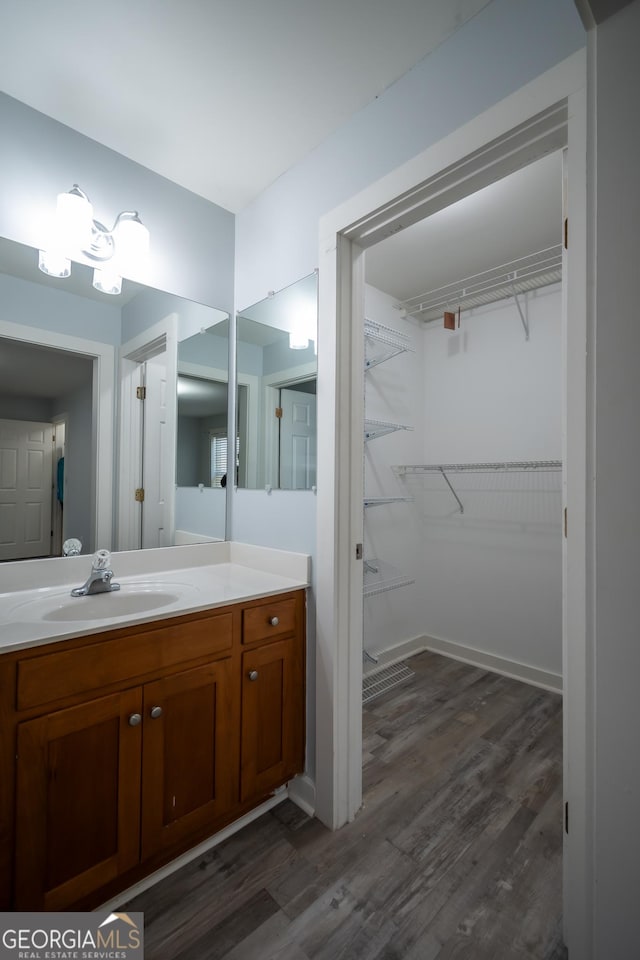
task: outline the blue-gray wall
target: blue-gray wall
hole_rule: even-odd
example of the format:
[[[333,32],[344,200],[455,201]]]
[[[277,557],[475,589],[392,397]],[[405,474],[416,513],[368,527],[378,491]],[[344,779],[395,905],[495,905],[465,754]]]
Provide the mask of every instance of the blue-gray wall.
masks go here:
[[[151,233],[149,272],[134,278],[151,286],[230,312],[233,304],[234,215],[54,120],[5,95],[0,93],[0,127],[2,142],[0,153],[0,235],[36,247],[43,245],[46,220],[53,212],[57,194],[77,182],[91,198],[97,219],[110,224],[123,209],[137,209]]]
[[[572,0],[495,0],[364,109],[359,112],[280,178],[238,215],[236,254],[237,305],[241,310],[304,276],[318,265],[318,218],[414,156],[424,150],[585,45],[585,32]]]

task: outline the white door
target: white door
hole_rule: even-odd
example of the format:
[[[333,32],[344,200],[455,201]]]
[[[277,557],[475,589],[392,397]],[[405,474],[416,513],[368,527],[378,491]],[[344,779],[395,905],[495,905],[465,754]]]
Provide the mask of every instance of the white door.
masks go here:
[[[280,392],[281,415],[280,420],[280,472],[279,485],[281,489],[309,489],[316,484],[316,395],[284,388]]]
[[[0,420],[0,561],[49,556],[51,549],[52,460],[53,453],[51,424],[22,421]]]
[[[145,387],[143,445],[143,475],[144,500],[142,507],[142,548],[170,545],[173,541],[173,532],[169,529],[170,515],[168,507],[175,485],[175,437],[168,430],[170,418],[167,377],[166,355],[162,353],[144,362],[144,381]]]

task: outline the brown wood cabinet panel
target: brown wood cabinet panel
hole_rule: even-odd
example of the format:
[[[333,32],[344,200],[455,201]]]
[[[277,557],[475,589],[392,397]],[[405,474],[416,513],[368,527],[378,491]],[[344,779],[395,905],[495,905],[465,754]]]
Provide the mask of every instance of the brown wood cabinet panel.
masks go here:
[[[142,858],[146,858],[213,824],[237,802],[237,775],[232,752],[232,706],[231,659],[228,658],[144,685],[144,702],[142,825]]]
[[[172,624],[166,620],[162,625],[140,630],[119,631],[117,635],[70,650],[60,650],[18,661],[17,709],[26,709],[77,694],[94,691],[120,681],[141,676],[152,671],[171,667],[191,659],[222,653],[230,649],[232,642],[232,616],[230,612]]]
[[[243,654],[241,772],[241,800],[265,795],[303,769],[304,735],[303,657],[302,644],[298,637],[261,645]]]
[[[276,597],[266,603],[260,605],[247,608],[243,611],[243,644],[275,640],[293,633],[296,628],[296,602],[294,598],[282,600]]]
[[[141,690],[132,689],[21,723],[18,728],[16,831],[16,874],[15,909],[63,909],[136,864],[139,859],[140,818],[139,814],[141,726],[130,726],[129,719],[141,710]]]

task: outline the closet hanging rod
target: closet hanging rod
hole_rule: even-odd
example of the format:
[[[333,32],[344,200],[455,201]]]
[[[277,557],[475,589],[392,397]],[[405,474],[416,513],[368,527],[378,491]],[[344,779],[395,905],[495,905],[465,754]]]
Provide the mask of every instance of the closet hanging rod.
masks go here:
[[[459,307],[467,309],[474,306],[478,306],[557,282],[562,279],[562,246],[558,244],[525,257],[519,258],[482,272],[425,292],[402,303],[407,315],[428,322],[440,318],[443,309]]]
[[[480,472],[490,472],[505,471],[520,472],[534,470],[546,472],[553,472],[562,470],[562,460],[531,460],[525,461],[458,463],[428,464],[396,465],[392,468],[398,476],[415,475],[433,472],[433,473]]]

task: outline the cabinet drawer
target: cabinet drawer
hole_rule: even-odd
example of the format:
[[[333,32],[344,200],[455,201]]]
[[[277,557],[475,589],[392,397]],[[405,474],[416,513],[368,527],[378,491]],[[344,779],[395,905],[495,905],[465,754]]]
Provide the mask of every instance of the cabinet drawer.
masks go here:
[[[119,636],[70,650],[59,650],[43,655],[18,661],[17,696],[17,710],[23,710],[94,690],[191,660],[224,652],[232,647],[232,613],[218,615],[131,633],[123,631]]]
[[[260,605],[247,608],[243,610],[243,644],[251,643],[279,638],[294,632],[296,627],[296,600],[293,598],[285,600],[274,598],[274,600]]]

